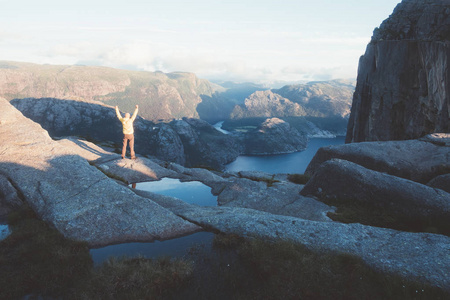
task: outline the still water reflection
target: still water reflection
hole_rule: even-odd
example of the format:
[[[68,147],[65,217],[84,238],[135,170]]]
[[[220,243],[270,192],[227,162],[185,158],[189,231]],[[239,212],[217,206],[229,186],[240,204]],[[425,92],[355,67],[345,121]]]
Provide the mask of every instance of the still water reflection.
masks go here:
[[[190,204],[196,204],[202,206],[217,206],[217,197],[212,195],[211,188],[198,181],[181,182],[181,181],[177,179],[168,178],[164,178],[158,181],[144,182],[136,184],[132,187],[141,190],[148,191],[160,194],[177,198],[182,200]]]
[[[90,252],[95,265],[100,264],[110,256],[114,256],[118,257],[123,256],[134,257],[138,255],[149,258],[156,258],[160,256],[165,256],[180,257],[186,254],[195,245],[201,244],[210,249],[214,234],[209,232],[199,232],[190,235],[170,240],[147,243],[126,243],[108,246],[96,249],[91,249]],[[190,204],[196,204],[202,206],[217,206],[217,198],[211,194],[211,188],[198,181],[182,182],[178,179],[164,178],[160,181],[146,182],[132,184],[133,188],[178,198]]]
[[[102,248],[95,249],[91,249],[90,253],[94,262],[94,265],[98,265],[107,260],[110,256],[119,257],[123,256],[132,257],[140,256],[148,258],[155,258],[164,256],[179,257],[186,255],[191,248],[197,245],[202,245],[205,250],[209,251],[211,247],[212,241],[214,234],[209,232],[199,232],[190,235],[170,240],[162,241],[157,241],[150,243],[127,243],[107,246]]]

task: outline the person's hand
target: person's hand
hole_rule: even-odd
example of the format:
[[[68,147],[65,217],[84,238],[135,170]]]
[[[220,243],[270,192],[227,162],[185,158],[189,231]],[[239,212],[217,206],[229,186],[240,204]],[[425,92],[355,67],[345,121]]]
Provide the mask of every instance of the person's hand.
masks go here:
[[[118,106],[115,106],[115,109],[118,109]]]
[[[138,105],[136,105],[136,109],[138,109]]]

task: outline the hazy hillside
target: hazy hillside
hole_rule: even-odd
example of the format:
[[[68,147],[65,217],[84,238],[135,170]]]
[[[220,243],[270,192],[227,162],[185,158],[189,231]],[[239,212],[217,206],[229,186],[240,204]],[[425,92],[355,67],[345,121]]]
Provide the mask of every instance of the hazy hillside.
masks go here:
[[[345,118],[349,117],[355,83],[351,81],[337,80],[332,81],[314,82],[303,84],[285,86],[280,89],[275,89],[263,92],[259,91],[254,93],[247,98],[244,103],[235,107],[230,117],[234,119],[253,117],[266,117],[269,115],[275,117],[294,117],[303,116],[320,117],[324,118],[337,116]]]
[[[140,105],[140,115],[145,118],[151,120],[168,119],[186,117],[199,117],[196,108],[202,100],[201,96],[210,96],[217,92],[225,91],[223,88],[204,79],[200,79],[191,73],[173,73],[130,71],[103,67],[83,66],[60,66],[0,61],[0,96],[10,100],[17,98],[43,98],[47,97],[65,99],[92,101],[99,101],[109,105],[119,105],[122,111],[132,111],[136,103]]]

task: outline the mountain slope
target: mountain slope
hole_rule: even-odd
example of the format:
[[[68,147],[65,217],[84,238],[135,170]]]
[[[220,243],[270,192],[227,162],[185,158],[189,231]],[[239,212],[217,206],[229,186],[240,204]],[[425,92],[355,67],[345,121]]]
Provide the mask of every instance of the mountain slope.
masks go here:
[[[345,118],[349,116],[354,87],[353,81],[335,80],[334,81],[318,82],[311,82],[306,84],[292,85],[285,86],[280,89],[274,89],[270,91],[258,91],[249,96],[242,105],[236,105],[230,117],[236,119],[254,117],[292,117],[305,116],[326,118],[339,116]]]
[[[197,106],[202,100],[201,95],[209,96],[225,89],[206,80],[200,79],[191,73],[173,73],[130,71],[104,67],[82,66],[60,66],[0,61],[0,97],[10,100],[17,98],[53,98],[79,100],[90,102],[99,101],[112,106],[117,105],[124,111],[132,111],[136,103],[140,105],[140,115],[149,120],[169,119],[185,117],[198,117]]]

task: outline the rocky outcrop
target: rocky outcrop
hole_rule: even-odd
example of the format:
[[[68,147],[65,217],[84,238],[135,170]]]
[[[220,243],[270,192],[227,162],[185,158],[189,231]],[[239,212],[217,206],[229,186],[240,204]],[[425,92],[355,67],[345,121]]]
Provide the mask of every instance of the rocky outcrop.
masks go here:
[[[450,134],[433,134],[417,140],[377,142],[367,142],[325,147],[319,149],[306,169],[305,173],[312,176],[322,163],[333,158],[337,158],[351,161],[372,170],[383,172],[400,177],[423,183],[427,183],[435,177],[443,174],[450,173],[450,146],[446,146],[447,140],[450,140]]]
[[[219,206],[249,208],[261,211],[269,212],[278,215],[292,216],[297,218],[327,222],[332,220],[327,217],[327,212],[334,212],[335,210],[329,206],[311,198],[299,196],[302,186],[285,181],[278,181],[271,179],[257,181],[244,178],[237,178],[230,181],[220,193],[218,197]]]
[[[79,155],[75,155],[72,149],[52,140],[46,131],[39,125],[26,118],[5,100],[0,100],[2,113],[0,117],[0,134],[2,138],[0,142],[0,172],[20,193],[27,204],[42,218],[67,237],[76,240],[85,241],[92,246],[96,246],[127,241],[148,241],[166,239],[198,230],[197,226],[182,219],[148,199],[139,197],[128,188],[113,181]]]
[[[218,131],[212,126],[202,120],[188,119],[179,120],[169,123],[154,123],[138,116],[135,122],[135,148],[137,153],[141,155],[152,155],[163,160],[169,161],[188,166],[196,166],[201,165],[221,169],[225,164],[234,160],[240,153],[239,146],[233,138]],[[27,117],[40,124],[47,130],[52,137],[71,136],[79,136],[89,140],[105,143],[120,150],[123,136],[121,125],[116,116],[113,108],[105,106],[100,103],[90,103],[71,100],[51,99],[52,98],[40,99],[13,99],[11,103]]]
[[[222,133],[217,130],[207,122],[199,119],[184,118],[181,120],[176,120],[170,123],[172,127],[178,135],[183,143],[186,160],[190,162],[188,165],[198,167],[210,167],[220,169],[226,164],[234,160],[242,151],[237,139],[232,136]]]
[[[430,133],[439,132],[450,132],[450,88],[448,62],[450,55],[450,3],[445,0],[404,0],[396,8],[392,15],[375,30],[371,41],[359,62],[358,77],[347,132],[346,142],[416,139]]]
[[[431,187],[440,189],[450,193],[450,172],[449,174],[441,175],[436,177],[429,182],[426,184]]]
[[[254,131],[250,131],[243,135],[244,150],[244,154],[251,155],[262,155],[275,154],[290,153],[306,149],[307,137],[301,134],[294,128],[290,126],[290,124],[278,118],[270,118],[263,122],[258,129]]]
[[[169,120],[174,118],[189,117],[198,117],[197,106],[202,101],[201,96],[210,96],[225,89],[206,80],[197,78],[194,74],[177,72],[167,74],[160,72],[129,71],[103,67],[83,66],[72,66],[38,65],[37,64],[2,61],[0,65],[0,97],[10,100],[17,98],[49,98],[74,99],[88,101],[99,101],[112,106],[118,105],[126,111],[133,111],[135,104],[140,104],[140,115],[149,120],[156,121],[162,119]]]
[[[155,150],[153,154],[160,159],[184,165],[186,163],[186,159],[184,147],[183,143],[180,137],[173,128],[169,125],[163,123],[159,127],[155,127],[156,133],[153,138],[150,142],[150,144],[155,145],[159,145]]]
[[[357,164],[348,161],[336,159],[332,159],[321,164],[312,177],[301,191],[301,195],[310,196],[343,199],[350,202],[365,202],[370,205],[381,208],[404,219],[415,220],[426,218],[443,223],[450,220],[450,194],[442,190],[432,188],[422,184],[394,176],[367,169]]]
[[[275,215],[250,209],[226,207],[213,208],[178,205],[174,202],[166,204],[172,211],[186,219],[207,228],[211,228],[224,233],[237,234],[241,236],[261,238],[267,240],[287,240],[302,244],[312,250],[321,252],[325,251],[341,253],[347,253],[360,257],[368,264],[377,270],[401,276],[408,279],[421,281],[450,291],[450,261],[448,255],[450,247],[450,240],[447,236],[424,233],[412,233],[355,224],[344,224],[332,222],[321,222],[305,220],[293,217]]]

